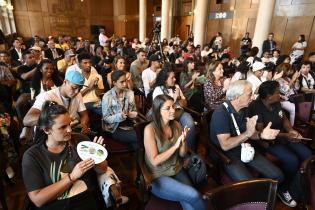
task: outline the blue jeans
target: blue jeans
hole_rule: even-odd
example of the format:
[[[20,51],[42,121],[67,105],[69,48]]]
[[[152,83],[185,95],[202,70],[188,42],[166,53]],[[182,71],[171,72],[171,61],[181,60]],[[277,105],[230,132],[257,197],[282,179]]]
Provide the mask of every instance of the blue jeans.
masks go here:
[[[283,184],[285,188],[289,188],[290,192],[295,200],[300,200],[303,196],[304,189],[301,184],[301,179],[299,171],[300,166],[303,161],[312,155],[311,150],[304,145],[300,143],[296,143],[283,139],[279,139],[278,143],[272,145],[267,148],[267,151],[279,159],[281,166],[280,166],[284,173],[285,173],[286,179]]]
[[[92,111],[97,114],[101,116],[102,116],[102,110],[101,103],[99,102],[87,102],[89,103],[85,103],[85,105],[86,109]]]
[[[139,147],[137,137],[135,130],[125,130],[119,128],[119,127],[114,131],[116,132],[112,133],[112,138],[119,141],[126,143],[128,143],[132,145],[133,149],[137,150]]]
[[[154,180],[152,184],[152,193],[158,197],[162,198],[162,199],[180,202],[181,206],[182,206],[183,210],[205,210],[206,208],[201,196],[197,190],[193,187],[191,182],[186,172],[182,169],[179,173],[172,177],[164,176],[159,177]]]
[[[180,125],[182,129],[183,130],[186,125],[191,130],[188,132],[187,139],[187,144],[190,149],[195,150],[196,145],[195,138],[196,134],[195,130],[195,126],[194,121],[192,117],[189,113],[185,112],[184,111],[179,120]]]
[[[268,178],[276,180],[280,183],[284,181],[284,176],[280,169],[273,164],[269,161],[263,156],[257,152],[255,152],[255,156],[253,160],[248,163],[243,163],[240,158],[240,155],[239,157],[235,156],[229,156],[231,160],[232,160],[230,164],[226,165],[225,164],[225,169],[228,174],[233,180],[234,181],[239,181],[251,179],[253,178],[251,173],[250,173],[246,167],[246,165],[254,169],[264,176],[266,178]]]
[[[288,140],[284,140],[279,143],[274,144],[269,146],[266,151],[278,158],[281,164],[281,168],[285,174],[289,175],[290,176],[294,176],[297,172],[302,162],[311,156],[312,154],[311,150],[309,149],[304,145],[300,143],[295,143]]]

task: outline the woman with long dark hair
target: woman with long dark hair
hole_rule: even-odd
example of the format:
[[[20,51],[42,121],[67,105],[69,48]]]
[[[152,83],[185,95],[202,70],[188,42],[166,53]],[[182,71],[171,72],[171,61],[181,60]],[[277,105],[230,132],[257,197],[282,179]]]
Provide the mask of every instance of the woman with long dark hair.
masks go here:
[[[203,107],[201,101],[200,89],[197,88],[198,83],[197,79],[200,73],[196,71],[195,70],[195,66],[194,59],[192,58],[188,58],[184,61],[183,66],[183,70],[180,75],[180,83],[181,91],[182,89],[184,95],[188,101],[190,105],[191,105],[195,108],[200,112],[204,111],[203,110]]]
[[[97,173],[105,173],[107,166],[106,160],[99,164],[95,165],[94,160],[90,158],[81,161],[76,151],[76,143],[71,134],[70,117],[66,108],[51,101],[46,101],[43,106],[38,122],[38,126],[43,134],[41,140],[36,144],[29,148],[24,154],[22,164],[23,179],[30,199],[39,209],[51,210],[60,209],[64,209],[66,205],[68,210],[98,210],[98,205],[94,193],[95,188],[92,181],[92,175],[90,169],[94,168]],[[95,143],[103,144],[103,139],[102,137],[93,139]]]
[[[131,79],[131,75],[128,71],[126,72],[126,59],[123,57],[119,55],[117,55],[114,59],[113,64],[114,68],[113,69],[110,73],[107,74],[107,81],[109,85],[110,89],[111,88],[113,87],[113,83],[111,77],[111,76],[113,72],[118,70],[125,71],[126,73],[127,85],[128,88],[132,90],[133,87]]]
[[[176,120],[178,120],[180,124],[182,129],[186,126],[190,128],[190,131],[187,137],[187,141],[188,145],[191,149],[195,149],[195,128],[194,121],[192,117],[189,113],[185,112],[183,108],[187,106],[187,102],[185,97],[180,88],[175,82],[176,80],[174,71],[166,68],[165,68],[161,70],[157,76],[155,86],[156,84],[156,86],[153,92],[152,99],[153,99],[159,95],[168,95],[173,98],[174,102],[175,102],[176,114]]]
[[[186,127],[182,130],[179,124],[175,119],[175,106],[174,99],[167,95],[159,95],[153,100],[152,113],[153,121],[148,125],[146,127],[144,131],[145,162],[149,172],[153,180],[152,185],[152,193],[157,196],[163,199],[180,202],[181,205],[184,210],[206,210],[202,197],[192,185],[187,173],[183,168],[183,157],[185,156],[187,149],[186,137],[189,132],[189,128]]]
[[[54,67],[54,65],[52,61],[48,59],[43,59],[38,65],[34,74],[32,78],[31,87],[31,100],[36,99],[37,95],[39,95],[39,94],[61,86],[63,81],[62,80],[58,73],[58,72]]]

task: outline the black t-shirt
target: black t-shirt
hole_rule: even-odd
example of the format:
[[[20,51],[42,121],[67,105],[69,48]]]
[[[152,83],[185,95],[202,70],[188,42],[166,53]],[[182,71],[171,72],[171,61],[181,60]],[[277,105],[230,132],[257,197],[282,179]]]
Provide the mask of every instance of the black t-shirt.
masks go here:
[[[22,74],[32,71],[35,67],[36,69],[37,64],[30,66],[24,65],[20,66],[17,70],[17,74],[22,83],[22,93],[30,93],[31,81],[32,79],[31,78],[26,80],[22,79]]]
[[[246,126],[247,108],[243,108],[238,112],[237,113],[229,101],[227,101],[228,106],[230,111],[228,112],[224,105],[222,104],[215,110],[212,116],[210,126],[210,136],[212,141],[220,148],[220,144],[217,135],[222,134],[230,134],[232,138],[233,137],[237,136],[237,133],[230,114],[232,112],[233,114],[240,131],[240,133],[242,133],[246,131]],[[241,147],[240,145],[238,146],[227,151],[226,150],[226,154],[231,155],[236,155],[240,157],[241,151]]]
[[[24,153],[22,163],[22,169],[24,184],[28,193],[35,190],[41,189],[59,181],[63,177],[68,175],[63,173],[70,173],[78,162],[80,162],[80,159],[77,154],[75,146],[67,145],[61,153],[57,154],[49,152],[47,148],[46,143],[38,143],[30,148]],[[58,199],[64,199],[68,198],[71,193],[71,189],[74,187],[82,186],[82,180],[86,185],[88,189],[92,189],[91,174],[91,170],[74,183],[73,186],[63,193]]]
[[[248,49],[252,41],[251,38],[247,38],[243,37],[241,41],[243,44],[241,47],[241,49]]]
[[[283,113],[280,102],[279,102],[272,104],[272,109],[271,111],[267,109],[260,98],[259,97],[249,105],[249,116],[251,117],[258,114],[258,118],[257,123],[262,123],[265,128],[267,126],[269,122],[273,122],[271,128],[273,129],[277,129],[282,130],[283,128]]]

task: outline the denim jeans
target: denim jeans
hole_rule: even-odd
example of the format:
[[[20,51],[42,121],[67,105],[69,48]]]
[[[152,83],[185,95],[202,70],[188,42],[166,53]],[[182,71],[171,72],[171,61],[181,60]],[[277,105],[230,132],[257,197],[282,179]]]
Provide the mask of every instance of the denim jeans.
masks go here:
[[[299,168],[301,164],[305,159],[309,158],[312,154],[311,150],[304,145],[300,143],[296,143],[286,140],[280,140],[279,143],[272,145],[267,148],[267,151],[279,159],[281,165],[280,166],[286,177],[284,184],[285,188],[289,188],[291,194],[295,200],[300,200],[303,196],[304,190],[301,184],[301,177],[299,172]]]
[[[276,180],[280,183],[284,181],[284,176],[280,169],[273,164],[269,161],[263,156],[256,151],[254,159],[248,163],[243,163],[240,158],[240,157],[230,155],[231,163],[227,165],[225,165],[225,169],[228,174],[233,180],[234,181],[239,181],[251,179],[253,178],[251,173],[250,173],[246,167],[246,165],[254,169],[264,176],[263,177],[272,179]]]
[[[202,199],[202,197],[197,190],[193,187],[191,182],[186,172],[182,169],[179,173],[172,177],[164,176],[159,177],[154,180],[152,184],[152,193],[156,196],[166,200],[176,201],[180,202],[181,206],[182,206],[183,210],[206,210],[205,204]]]
[[[278,158],[281,164],[281,168],[286,175],[294,176],[297,172],[302,162],[311,156],[312,153],[310,149],[309,149],[304,145],[300,143],[296,143],[286,140],[284,140],[279,143],[272,145],[267,148],[267,152],[271,153],[273,155]]]
[[[187,144],[190,149],[195,150],[196,145],[195,138],[196,134],[195,130],[195,126],[194,121],[192,117],[189,113],[185,112],[184,111],[179,120],[180,125],[182,129],[183,130],[186,125],[190,129],[187,136]]]
[[[86,109],[91,111],[101,116],[102,116],[102,110],[101,103],[99,102],[87,102],[89,103],[85,103],[85,105]]]
[[[120,129],[119,127],[114,131],[116,132],[112,133],[112,138],[119,141],[126,143],[128,143],[132,145],[133,149],[137,150],[139,147],[139,146],[136,133],[135,130],[126,130]]]

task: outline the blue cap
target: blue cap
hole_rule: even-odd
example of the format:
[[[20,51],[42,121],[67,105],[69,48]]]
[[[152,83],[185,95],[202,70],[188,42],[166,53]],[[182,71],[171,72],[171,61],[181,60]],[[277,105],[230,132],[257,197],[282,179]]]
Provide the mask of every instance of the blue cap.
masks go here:
[[[83,86],[84,84],[84,79],[83,75],[79,72],[75,70],[71,70],[73,71],[68,71],[65,76],[65,80],[67,80],[72,83],[76,85],[78,85]]]

